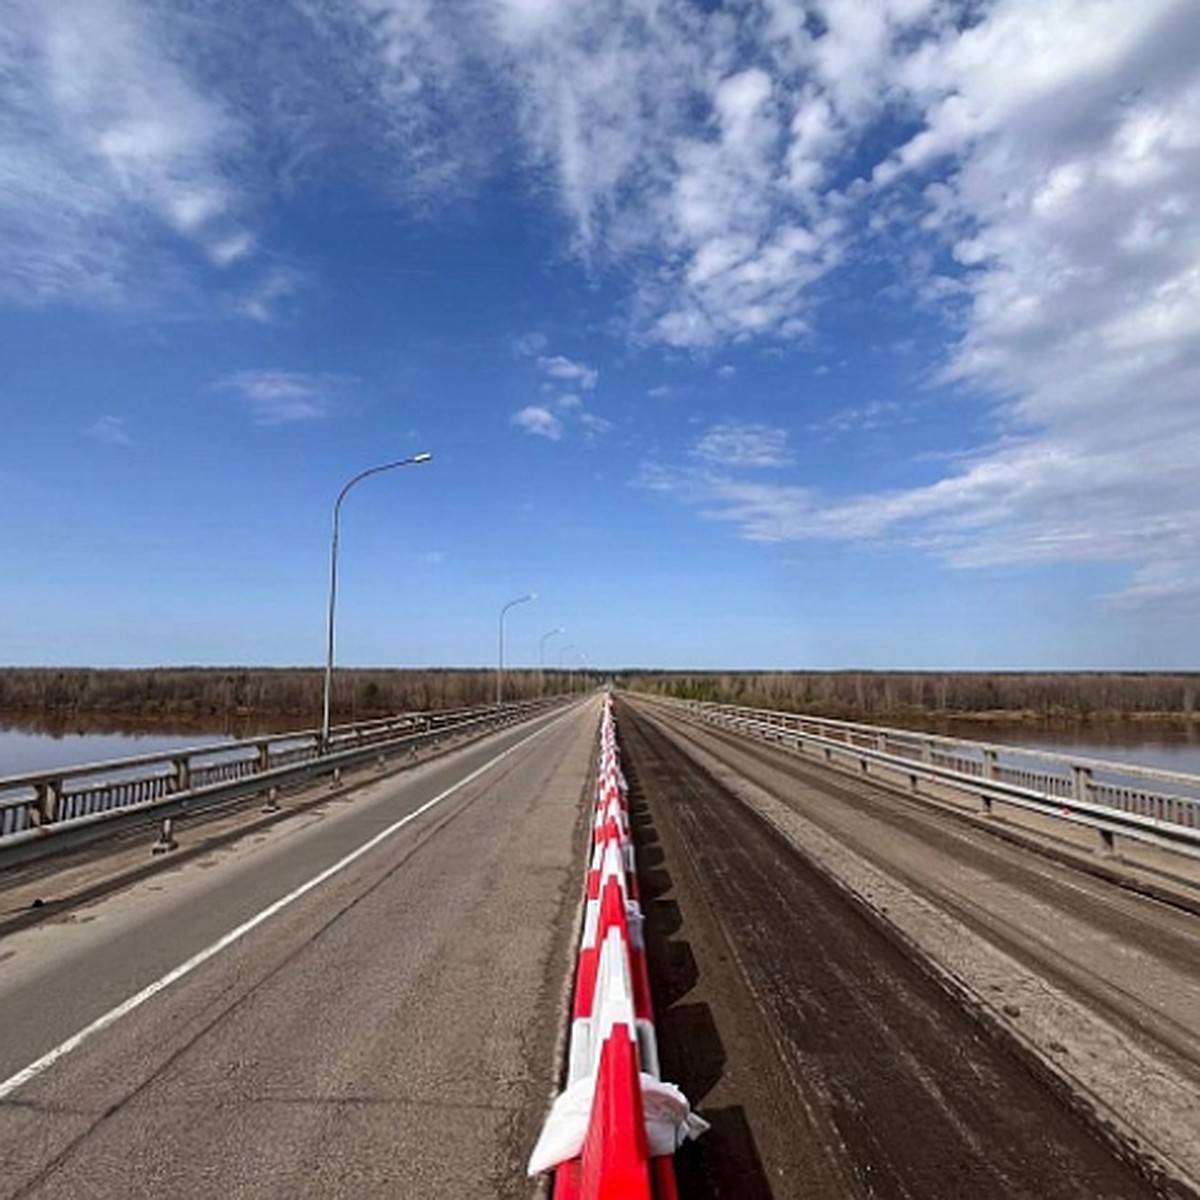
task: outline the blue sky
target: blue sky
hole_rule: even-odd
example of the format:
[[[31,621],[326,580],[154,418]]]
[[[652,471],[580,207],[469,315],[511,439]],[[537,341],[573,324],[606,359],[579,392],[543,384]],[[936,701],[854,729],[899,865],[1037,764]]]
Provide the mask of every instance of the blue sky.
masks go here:
[[[684,668],[1196,668],[1200,662],[1200,19],[1193,0],[741,0],[723,5],[672,0],[290,0],[254,6],[223,0],[7,0],[0,35],[0,564],[0,664],[317,664],[323,656],[331,504],[343,482],[368,466],[428,450],[436,460],[364,481],[343,507],[338,662],[357,665],[491,664],[500,605],[533,589],[540,595],[507,617],[509,661]]]

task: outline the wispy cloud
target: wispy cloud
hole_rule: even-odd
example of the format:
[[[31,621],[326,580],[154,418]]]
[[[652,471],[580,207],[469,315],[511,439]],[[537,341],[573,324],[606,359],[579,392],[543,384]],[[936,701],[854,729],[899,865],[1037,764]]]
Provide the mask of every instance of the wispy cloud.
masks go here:
[[[765,468],[780,467],[790,462],[787,432],[783,429],[755,423],[728,422],[712,426],[697,442],[692,451],[695,457],[708,463],[722,465],[728,468]]]
[[[238,393],[245,403],[255,422],[262,425],[276,425],[322,419],[329,416],[335,396],[355,381],[351,377],[327,374],[314,374],[277,370],[244,370],[218,380],[215,386]]]
[[[84,430],[85,436],[107,445],[131,445],[133,440],[129,433],[124,419],[113,415],[104,415]]]
[[[9,0],[0,34],[0,75],[6,119],[0,128],[0,296],[19,303],[145,304],[181,288],[190,261],[225,269],[250,255],[253,242],[244,226],[244,195],[227,167],[241,149],[243,132],[237,119],[189,76],[176,53],[177,37],[161,14],[118,0],[66,0],[49,6],[32,0]]]
[[[824,290],[865,268],[940,320],[947,352],[937,382],[989,407],[997,436],[917,489],[832,500],[804,486],[710,477],[715,464],[694,446],[681,449],[693,501],[757,537],[902,537],[956,563],[1082,561],[1128,563],[1130,602],[1190,587],[1197,576],[1200,475],[1193,470],[1200,377],[1200,31],[1194,0],[1085,3],[1080,0],[826,0],[709,5],[679,0],[307,0],[297,5],[246,6],[215,0],[220,19],[199,21],[194,8],[116,0],[8,0],[0,27],[0,301],[121,307],[220,291],[215,311],[271,322],[302,292],[303,269],[267,265],[261,211],[335,175],[427,216],[471,194],[498,164],[558,207],[573,254],[594,278],[622,287],[629,341],[704,356],[753,341],[800,344],[820,330]],[[519,343],[549,391],[513,418],[516,427],[558,441],[574,428],[599,433],[607,419],[570,400],[599,392],[597,367],[559,354],[540,333]],[[268,372],[235,385],[263,422],[311,419],[327,412],[330,390],[311,377]],[[753,447],[725,447],[747,467],[783,466],[782,451]],[[890,417],[856,405],[841,426]]]
[[[741,121],[748,147],[776,145],[769,127],[774,119],[797,185],[832,223],[820,253],[868,252],[891,266],[911,296],[942,316],[951,346],[938,382],[986,399],[1003,434],[922,487],[836,500],[801,482],[772,485],[693,467],[658,473],[653,481],[758,540],[832,539],[914,545],[960,567],[1018,563],[1108,562],[1128,565],[1130,582],[1115,600],[1139,604],[1196,589],[1200,576],[1200,476],[1190,467],[1200,450],[1195,401],[1200,385],[1200,27],[1187,0],[1114,7],[1022,0],[997,0],[966,19],[954,6],[925,4],[823,5],[821,28],[787,23],[777,5],[771,23],[808,82],[791,90],[775,64],[769,92],[759,76],[727,76],[709,144]],[[701,291],[667,282],[674,299],[656,329],[666,340],[701,343],[738,336],[747,323],[728,314],[729,289],[685,325],[677,325]],[[773,210],[765,227],[776,237],[788,219],[768,185],[765,148],[758,173],[747,167],[738,193],[741,214]],[[867,159],[861,149],[884,109],[902,112],[918,132]],[[825,435],[905,419],[881,401],[823,419]],[[727,240],[695,243],[688,280],[708,257],[722,270],[752,243]],[[767,310],[803,322],[812,292],[799,290]],[[858,180],[831,189],[831,168],[857,157]],[[728,233],[737,227],[704,203],[699,216]],[[772,318],[763,331],[785,328]]]
[[[564,431],[562,419],[545,407],[531,405],[523,408],[513,415],[512,424],[526,433],[553,441],[561,441]]]
[[[585,390],[593,390],[597,385],[599,374],[597,369],[559,355],[560,356],[539,356],[536,361],[537,367],[548,379],[577,386]]]
[[[570,429],[581,431],[588,440],[611,431],[612,422],[588,409],[579,391],[590,393],[596,389],[599,379],[599,369],[564,356],[541,353],[547,348],[548,340],[542,334],[527,335],[517,341],[518,352],[534,358],[534,365],[542,378],[541,390],[545,397],[542,403],[525,407],[512,416],[512,424],[527,433],[554,441],[562,441]]]
[[[882,429],[911,419],[911,415],[898,401],[876,400],[864,404],[844,406],[816,421],[810,422],[807,428],[810,433],[827,441],[838,436]]]

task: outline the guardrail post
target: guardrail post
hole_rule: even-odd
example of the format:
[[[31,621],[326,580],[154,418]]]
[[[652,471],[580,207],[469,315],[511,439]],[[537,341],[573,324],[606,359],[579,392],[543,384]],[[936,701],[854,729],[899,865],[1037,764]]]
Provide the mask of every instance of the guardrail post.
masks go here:
[[[152,854],[160,854],[175,850],[178,846],[173,836],[173,821],[172,817],[166,817],[162,821],[158,840],[152,846]]]
[[[265,813],[272,813],[280,811],[281,806],[278,801],[279,790],[277,786],[273,786],[268,789],[266,802],[264,804],[261,811]]]
[[[172,760],[174,775],[174,791],[187,791],[191,786],[191,775],[190,760],[186,757],[179,757]]]
[[[270,757],[270,741],[261,741],[256,744],[258,767],[261,772],[265,772],[269,770],[271,766]]]
[[[1093,798],[1093,780],[1091,768],[1077,765],[1072,765],[1073,781],[1073,793],[1076,800],[1090,802]]]
[[[997,777],[998,755],[995,750],[985,749],[983,753],[982,775],[985,780],[993,780]],[[979,793],[979,811],[986,816],[993,816],[993,800],[987,793]]]
[[[39,826],[45,826],[53,823],[57,820],[59,803],[61,798],[61,782],[57,780],[50,780],[36,785],[36,807],[32,810],[35,823]]]
[[[330,786],[331,789],[335,789],[340,785],[342,776],[341,766],[334,768],[331,775]]]

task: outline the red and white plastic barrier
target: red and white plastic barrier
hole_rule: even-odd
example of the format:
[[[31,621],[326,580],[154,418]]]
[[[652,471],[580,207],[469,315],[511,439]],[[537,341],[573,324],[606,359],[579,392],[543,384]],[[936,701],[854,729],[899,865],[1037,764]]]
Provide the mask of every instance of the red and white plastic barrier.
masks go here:
[[[606,696],[602,715],[599,769],[587,885],[584,927],[577,962],[567,1086],[555,1101],[529,1163],[529,1174],[555,1170],[555,1200],[677,1200],[672,1155],[685,1139],[697,1137],[709,1126],[691,1110],[681,1090],[659,1078],[658,1057],[626,796],[628,787],[620,769],[611,696]]]

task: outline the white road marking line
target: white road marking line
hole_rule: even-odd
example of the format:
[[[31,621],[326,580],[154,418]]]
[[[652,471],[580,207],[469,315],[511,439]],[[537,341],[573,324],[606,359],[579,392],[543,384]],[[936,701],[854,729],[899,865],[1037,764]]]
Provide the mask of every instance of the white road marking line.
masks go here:
[[[77,1048],[94,1035],[109,1027],[181,978],[185,976],[279,912],[350,865],[389,837],[480,776],[513,753],[565,720],[576,711],[572,710],[516,743],[401,819],[389,826],[335,863],[270,905],[91,1023],[34,1062],[0,1084],[0,1101],[7,1099],[11,1094]]]

